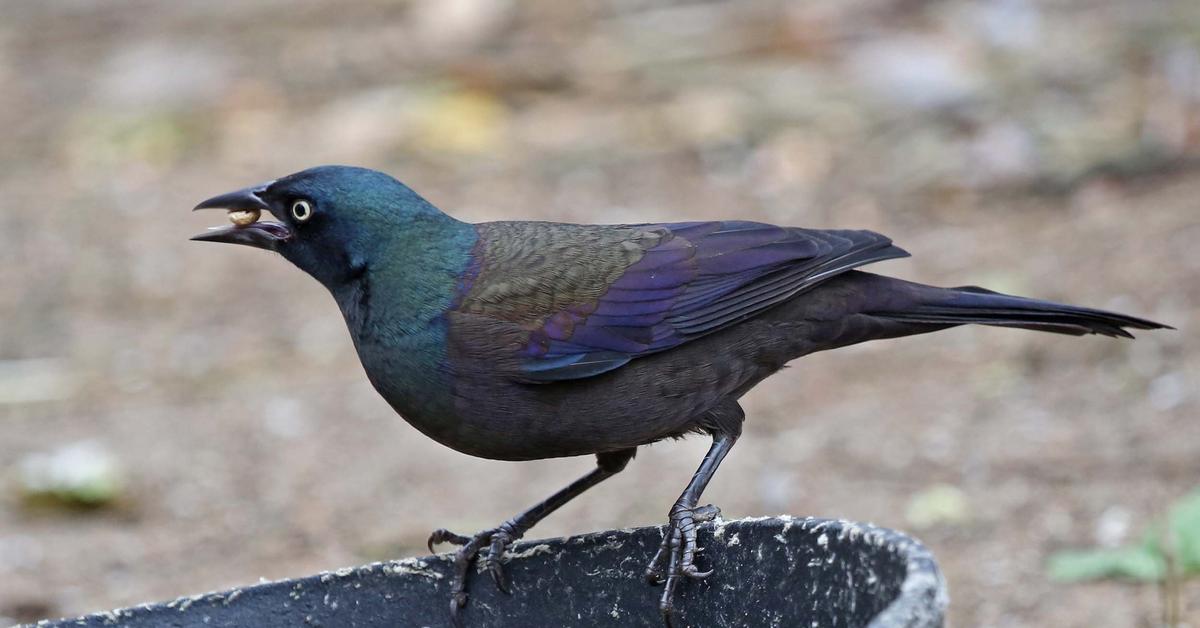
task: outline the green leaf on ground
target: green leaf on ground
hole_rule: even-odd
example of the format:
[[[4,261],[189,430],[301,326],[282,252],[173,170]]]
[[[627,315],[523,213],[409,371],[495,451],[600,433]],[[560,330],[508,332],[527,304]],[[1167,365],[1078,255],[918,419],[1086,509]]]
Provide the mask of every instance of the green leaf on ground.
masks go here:
[[[1166,574],[1169,561],[1182,577],[1200,575],[1200,489],[1181,499],[1170,508],[1165,518],[1154,522],[1148,528],[1140,544],[1113,549],[1101,549],[1059,552],[1050,557],[1047,568],[1050,577],[1060,581],[1071,582],[1111,578],[1121,578],[1149,582],[1161,580]]]
[[[1154,581],[1160,579],[1165,572],[1165,565],[1161,556],[1142,547],[1125,547],[1127,548],[1060,552],[1051,557],[1048,566],[1049,576],[1057,581],[1074,582],[1110,578],[1122,578],[1143,581]]]

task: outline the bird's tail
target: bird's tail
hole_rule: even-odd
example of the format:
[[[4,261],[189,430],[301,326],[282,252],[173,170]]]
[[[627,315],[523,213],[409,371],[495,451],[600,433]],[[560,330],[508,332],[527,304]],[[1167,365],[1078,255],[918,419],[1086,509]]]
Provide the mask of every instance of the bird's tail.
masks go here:
[[[1171,327],[1156,322],[1113,312],[1003,294],[973,286],[950,288],[933,288],[916,284],[908,284],[917,289],[909,294],[914,298],[893,311],[884,310],[869,312],[874,317],[918,326],[929,325],[936,328],[966,324],[975,324],[1026,329],[1072,335],[1098,334],[1115,337],[1133,337],[1127,329],[1158,329]]]

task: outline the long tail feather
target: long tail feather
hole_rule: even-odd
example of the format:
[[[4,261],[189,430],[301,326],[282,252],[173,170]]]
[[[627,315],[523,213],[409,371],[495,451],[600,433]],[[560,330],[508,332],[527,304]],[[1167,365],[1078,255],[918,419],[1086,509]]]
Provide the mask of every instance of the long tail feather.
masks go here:
[[[931,289],[920,297],[919,302],[899,311],[871,312],[874,316],[910,323],[938,325],[977,324],[1028,329],[1071,335],[1099,334],[1107,336],[1133,338],[1127,329],[1158,329],[1171,327],[1156,322],[1112,312],[1002,294],[974,286],[944,289]]]

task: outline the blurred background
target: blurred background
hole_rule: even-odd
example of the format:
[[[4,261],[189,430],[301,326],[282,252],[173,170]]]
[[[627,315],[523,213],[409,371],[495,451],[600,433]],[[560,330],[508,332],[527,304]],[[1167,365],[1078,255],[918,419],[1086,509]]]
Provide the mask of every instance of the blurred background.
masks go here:
[[[261,2],[5,0],[0,28],[0,447],[0,623],[76,614],[421,552],[435,526],[470,532],[496,524],[592,467],[588,458],[510,464],[473,459],[434,444],[399,419],[367,384],[333,301],[314,280],[265,252],[186,241],[223,216],[188,211],[206,197],[325,162],[363,165],[391,172],[458,218],[623,222],[740,218],[812,227],[877,229],[915,255],[871,269],[932,284],[972,285],[1142,315],[1180,328],[1128,342],[971,327],[809,356],[748,395],[746,433],[705,495],[730,518],[779,513],[852,518],[911,531],[933,548],[948,577],[955,626],[1150,626],[1159,624],[1163,606],[1157,586],[1110,582],[1063,584],[1049,577],[1046,561],[1056,550],[1128,544],[1200,478],[1200,132],[1200,4],[1192,0],[698,0]],[[697,439],[645,447],[627,470],[536,527],[533,537],[660,523],[708,446]],[[1200,586],[1184,588],[1184,617],[1200,623]]]

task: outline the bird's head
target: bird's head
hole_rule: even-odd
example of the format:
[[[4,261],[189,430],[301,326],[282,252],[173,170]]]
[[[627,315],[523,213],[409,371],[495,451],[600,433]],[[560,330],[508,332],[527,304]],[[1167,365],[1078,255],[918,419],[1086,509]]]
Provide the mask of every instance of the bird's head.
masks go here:
[[[420,233],[423,226],[452,220],[405,185],[386,174],[369,169],[344,166],[321,166],[296,173],[269,182],[213,197],[200,203],[195,209],[225,209],[233,225],[212,228],[192,240],[240,244],[275,251],[331,288],[360,275],[382,246],[406,233]],[[269,212],[276,220],[258,220],[263,212]]]

